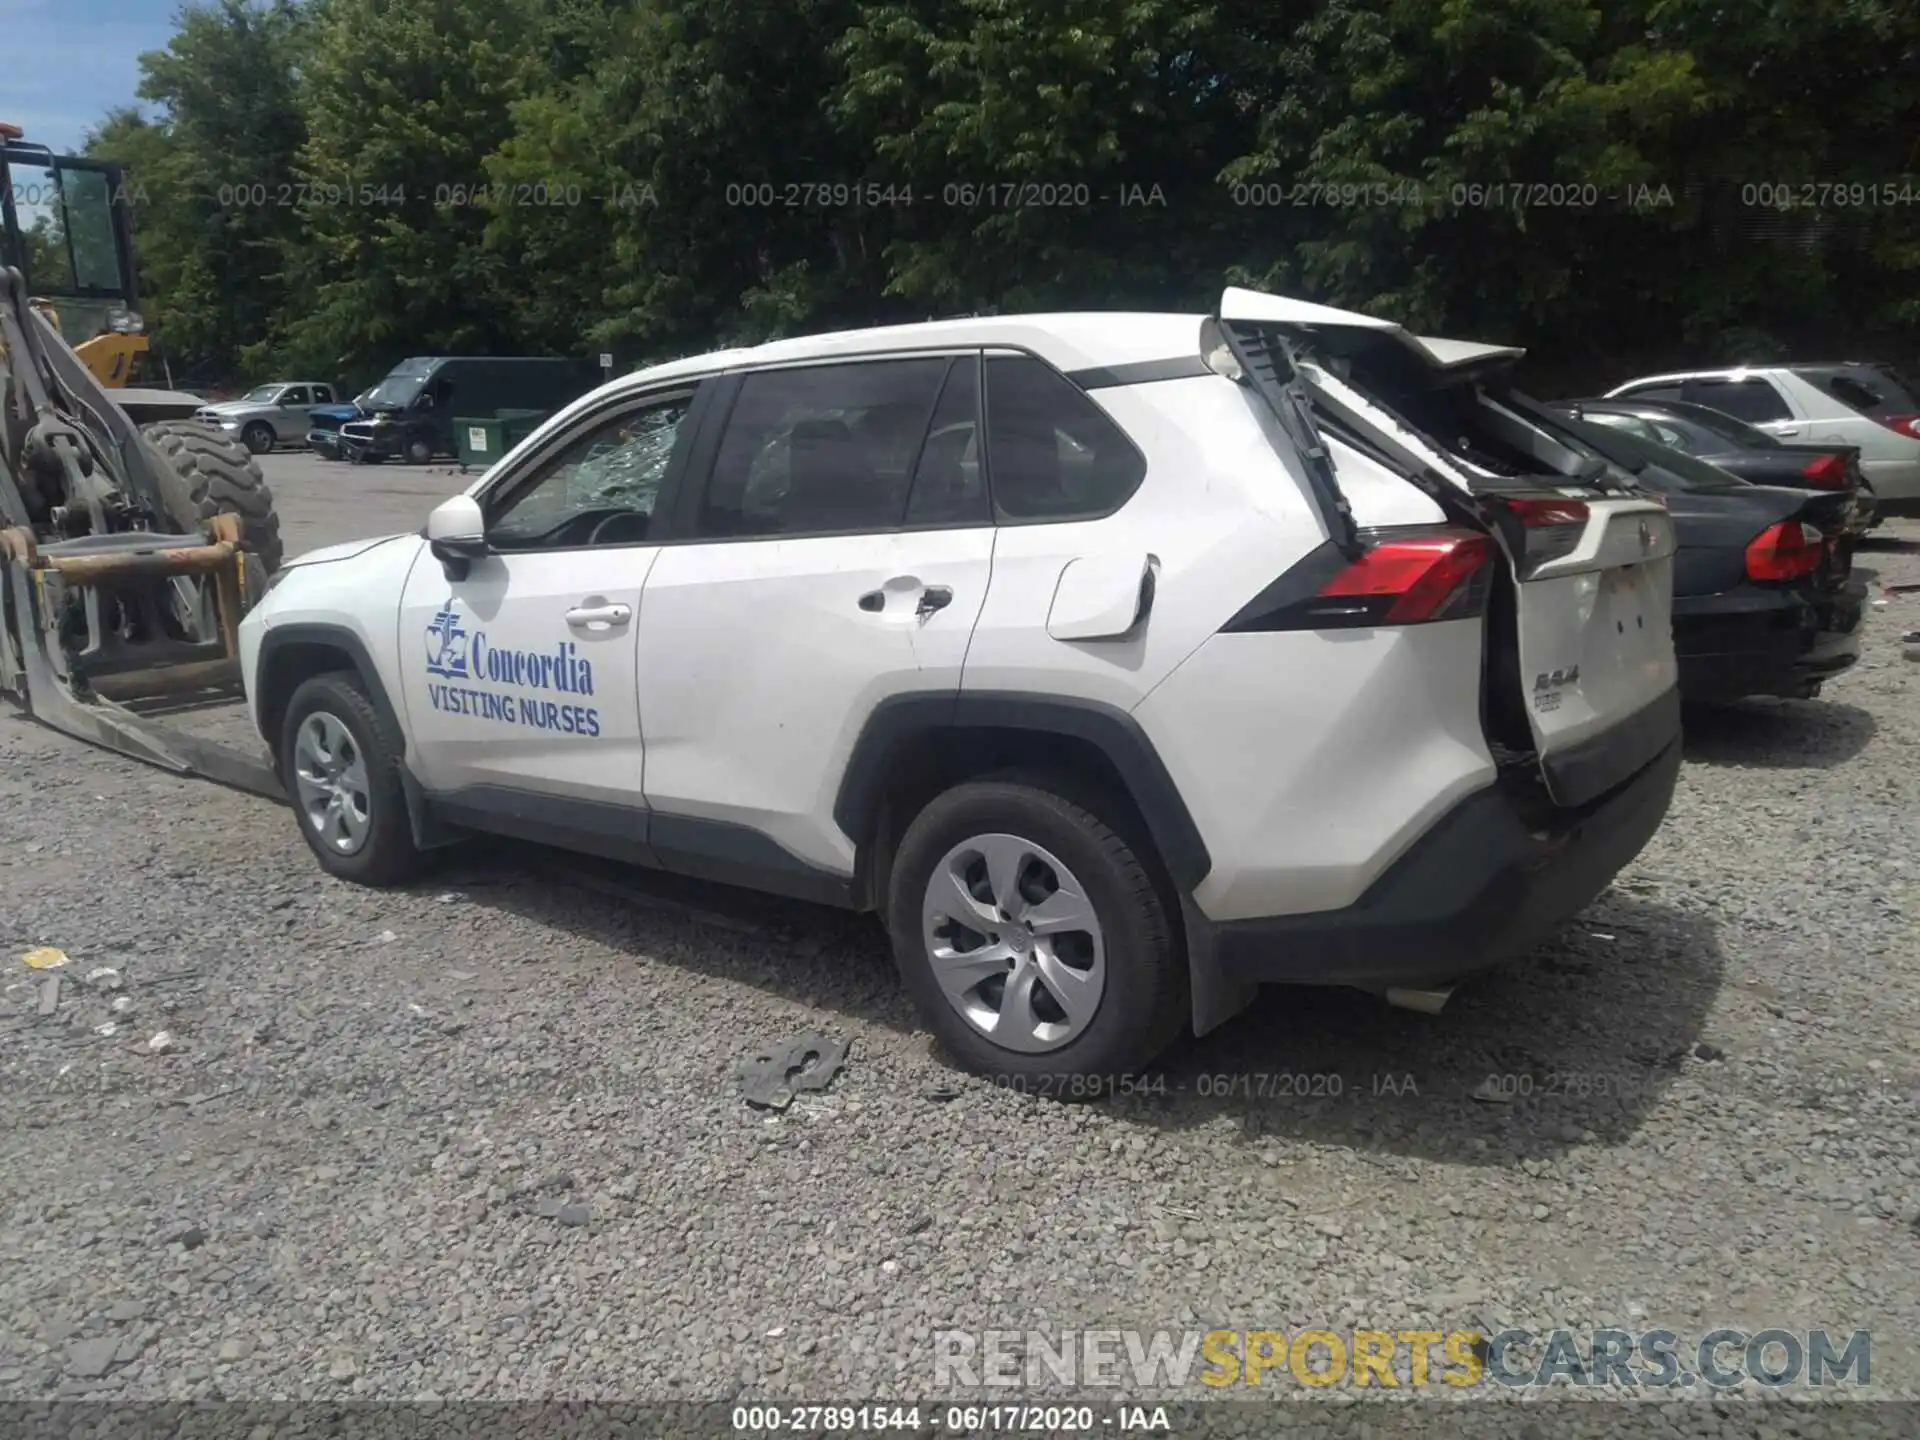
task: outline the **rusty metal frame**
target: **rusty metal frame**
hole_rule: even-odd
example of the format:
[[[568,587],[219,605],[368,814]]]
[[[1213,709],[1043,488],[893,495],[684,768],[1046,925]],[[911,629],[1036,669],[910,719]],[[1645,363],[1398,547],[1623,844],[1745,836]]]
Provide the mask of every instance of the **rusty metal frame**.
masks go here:
[[[237,627],[247,608],[246,563],[239,518],[222,513],[206,521],[204,538],[131,533],[40,547],[30,530],[18,527],[0,531],[0,578],[5,581],[22,650],[25,707],[31,715],[61,731],[182,774],[197,774],[279,800],[283,789],[267,760],[166,725],[121,703],[235,690],[240,684]],[[109,590],[119,582],[199,575],[211,579],[218,632],[216,657],[91,675],[63,648],[58,617],[65,590]],[[64,676],[53,664],[56,651],[67,661]]]

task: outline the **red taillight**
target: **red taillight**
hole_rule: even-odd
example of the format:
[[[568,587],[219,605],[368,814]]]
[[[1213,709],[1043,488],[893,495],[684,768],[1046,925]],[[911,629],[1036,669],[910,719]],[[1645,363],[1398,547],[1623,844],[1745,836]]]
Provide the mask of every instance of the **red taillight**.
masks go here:
[[[1524,534],[1523,576],[1530,575],[1542,566],[1565,557],[1578,548],[1587,529],[1590,512],[1586,502],[1554,496],[1508,497],[1501,502],[1521,519]]]
[[[1803,478],[1813,485],[1823,488],[1843,488],[1847,478],[1847,468],[1843,457],[1838,454],[1830,453],[1816,457],[1804,467],[1801,473]]]
[[[1790,581],[1813,573],[1820,565],[1824,552],[1825,537],[1817,528],[1790,520],[1774,525],[1753,539],[1746,548],[1746,568],[1751,580],[1763,582]]]
[[[1499,553],[1489,536],[1464,529],[1441,529],[1382,540],[1334,576],[1319,590],[1320,603],[1312,606],[1318,625],[1404,625],[1476,615],[1484,604],[1486,569]]]
[[[1882,417],[1876,417],[1881,424],[1909,438],[1920,439],[1920,414],[1908,414]]]

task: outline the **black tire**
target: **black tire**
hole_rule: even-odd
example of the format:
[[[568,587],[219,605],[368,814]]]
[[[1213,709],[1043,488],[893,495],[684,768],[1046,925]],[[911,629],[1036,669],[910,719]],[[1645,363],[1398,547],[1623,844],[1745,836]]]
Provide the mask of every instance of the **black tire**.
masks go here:
[[[279,771],[303,836],[323,869],[337,878],[372,887],[400,885],[420,873],[426,858],[414,843],[401,777],[401,743],[370,699],[357,672],[337,670],[308,678],[293,693],[282,725],[278,749]],[[353,853],[342,853],[324,844],[301,802],[296,769],[296,745],[302,726],[311,715],[324,712],[341,722],[366,765],[368,823],[365,842]]]
[[[221,513],[233,513],[242,521],[244,546],[258,556],[268,575],[279,569],[284,555],[274,499],[259,466],[245,447],[196,421],[167,421],[143,426],[143,435],[170,463],[160,474],[163,506],[171,523],[186,531],[198,530],[203,521]]]
[[[415,439],[407,442],[406,457],[409,463],[416,465],[426,465],[433,459],[433,452],[429,443],[422,439]]]
[[[272,426],[264,422],[256,421],[248,424],[241,430],[241,441],[249,452],[256,455],[267,453],[274,449],[276,442],[276,436]]]
[[[892,862],[886,916],[897,965],[907,990],[944,1049],[965,1069],[1033,1092],[1071,1099],[1095,1097],[1151,1063],[1181,1034],[1190,1015],[1183,946],[1153,872],[1158,867],[1123,836],[1122,808],[1097,794],[1058,794],[1043,777],[970,781],[935,796],[906,828]],[[922,931],[922,902],[934,869],[950,851],[974,836],[1009,833],[1047,849],[1076,876],[1090,900],[1103,938],[1106,984],[1092,1019],[1082,1032],[1055,1050],[1032,1054],[1003,1048],[974,1027],[948,1000],[936,979]]]

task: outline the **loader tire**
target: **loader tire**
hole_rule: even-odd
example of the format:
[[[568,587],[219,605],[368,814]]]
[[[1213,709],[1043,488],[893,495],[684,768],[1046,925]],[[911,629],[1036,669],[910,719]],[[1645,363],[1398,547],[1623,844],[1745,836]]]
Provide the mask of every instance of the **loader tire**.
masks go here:
[[[284,553],[274,499],[256,460],[245,446],[196,421],[163,421],[143,426],[142,434],[170,463],[160,474],[162,500],[170,520],[184,531],[197,530],[204,521],[219,513],[232,513],[242,521],[243,545],[256,555],[268,576],[280,568]]]

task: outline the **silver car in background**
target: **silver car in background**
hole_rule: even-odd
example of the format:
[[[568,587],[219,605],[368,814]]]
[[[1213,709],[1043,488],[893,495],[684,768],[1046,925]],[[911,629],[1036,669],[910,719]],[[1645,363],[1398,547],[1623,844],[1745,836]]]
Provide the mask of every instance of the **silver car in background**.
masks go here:
[[[252,453],[265,453],[280,444],[304,444],[309,427],[309,412],[314,406],[334,404],[335,394],[332,385],[315,382],[276,382],[258,386],[239,399],[206,405],[194,417],[240,440]]]

